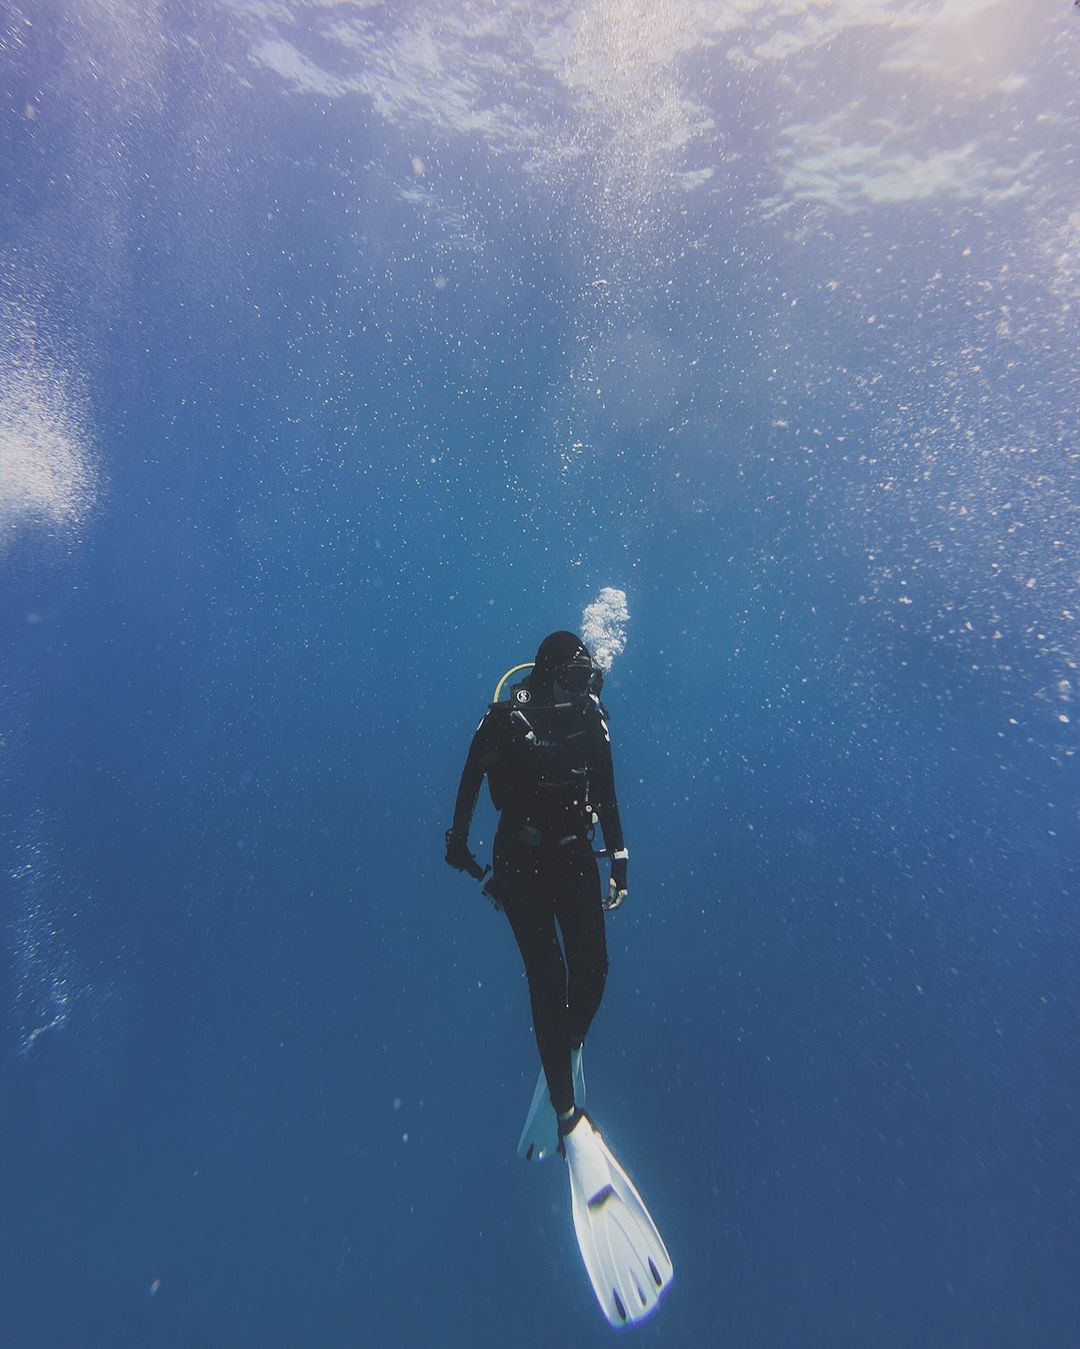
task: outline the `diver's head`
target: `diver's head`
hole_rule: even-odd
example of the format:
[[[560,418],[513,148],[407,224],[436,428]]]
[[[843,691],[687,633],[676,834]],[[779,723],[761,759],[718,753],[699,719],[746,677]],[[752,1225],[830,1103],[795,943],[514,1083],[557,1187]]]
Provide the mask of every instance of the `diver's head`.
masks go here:
[[[582,696],[593,689],[598,672],[585,645],[574,633],[559,630],[545,638],[538,649],[530,681],[545,693],[575,696]]]

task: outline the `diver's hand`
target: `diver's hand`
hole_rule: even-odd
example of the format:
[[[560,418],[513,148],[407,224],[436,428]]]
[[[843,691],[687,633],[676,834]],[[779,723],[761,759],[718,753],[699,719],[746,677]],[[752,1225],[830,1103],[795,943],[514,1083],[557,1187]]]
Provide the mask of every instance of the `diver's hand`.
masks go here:
[[[455,869],[465,872],[475,880],[482,880],[489,869],[480,866],[468,846],[467,839],[448,830],[445,835],[446,850],[445,855],[445,862]]]
[[[603,907],[609,911],[617,908],[626,898],[628,891],[627,873],[628,867],[628,854],[625,849],[611,857],[611,876],[609,881],[608,894]]]

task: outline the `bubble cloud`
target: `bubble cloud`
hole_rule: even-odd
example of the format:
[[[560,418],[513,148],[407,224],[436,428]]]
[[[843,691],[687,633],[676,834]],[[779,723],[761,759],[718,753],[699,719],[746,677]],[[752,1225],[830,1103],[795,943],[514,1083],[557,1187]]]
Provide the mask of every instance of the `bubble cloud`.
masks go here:
[[[582,636],[598,666],[605,671],[609,671],[615,658],[624,652],[626,644],[626,631],[629,620],[629,612],[625,591],[611,587],[603,587],[593,601],[583,609],[581,625]]]
[[[56,533],[77,529],[92,508],[96,494],[96,478],[90,444],[81,411],[64,378],[21,343],[13,349],[0,350],[0,557],[23,531],[33,525]]]

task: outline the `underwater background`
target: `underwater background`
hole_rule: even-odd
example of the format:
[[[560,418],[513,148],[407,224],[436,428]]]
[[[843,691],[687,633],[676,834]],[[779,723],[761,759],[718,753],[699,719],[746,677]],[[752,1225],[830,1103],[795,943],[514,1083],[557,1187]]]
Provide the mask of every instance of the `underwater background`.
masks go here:
[[[609,1342],[574,1240],[564,1165],[521,1166],[513,1151],[538,1068],[523,977],[508,925],[441,856],[463,754],[499,676],[600,597],[625,640],[605,683],[630,861],[630,898],[608,921],[611,978],[585,1053],[591,1113],[643,1192],[674,1257],[676,1282],[654,1318],[629,1334],[641,1345],[1069,1349],[1080,1321],[1080,796],[1076,728],[1080,587],[1080,14],[1065,0],[55,0],[15,0],[0,15],[0,1338],[5,1349],[153,1346],[584,1346]],[[494,815],[483,804],[472,843],[486,861]]]

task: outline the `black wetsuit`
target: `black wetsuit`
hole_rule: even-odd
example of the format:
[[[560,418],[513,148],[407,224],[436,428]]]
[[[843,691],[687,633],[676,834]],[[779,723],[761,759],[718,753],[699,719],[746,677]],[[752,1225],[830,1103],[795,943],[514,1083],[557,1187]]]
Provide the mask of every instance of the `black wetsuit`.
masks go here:
[[[600,1004],[608,971],[601,883],[593,848],[593,813],[598,816],[609,853],[624,850],[605,711],[593,695],[563,695],[550,685],[528,679],[511,690],[510,702],[492,704],[474,735],[458,789],[452,833],[465,840],[484,774],[500,817],[493,850],[493,873],[485,889],[507,914],[524,961],[536,1037],[553,1105],[560,1114],[574,1107],[571,1050],[582,1043]]]

